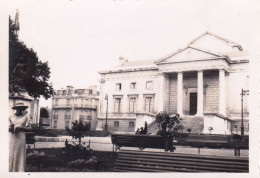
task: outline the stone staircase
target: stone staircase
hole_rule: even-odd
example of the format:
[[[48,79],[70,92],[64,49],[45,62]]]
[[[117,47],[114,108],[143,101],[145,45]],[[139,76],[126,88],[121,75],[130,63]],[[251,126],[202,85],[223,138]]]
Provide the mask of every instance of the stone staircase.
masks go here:
[[[181,117],[182,121],[181,119],[181,124],[185,126],[184,132],[187,132],[188,127],[189,128],[191,129],[191,133],[203,133],[204,125],[204,121],[203,117],[191,116],[183,116]]]
[[[204,123],[203,117],[189,116],[182,116],[181,124],[185,126],[184,132],[187,132],[187,129],[189,128],[193,129],[191,131],[191,133],[203,133]],[[147,133],[149,134],[156,135],[159,130],[158,126],[157,125],[155,118],[149,125],[148,123],[148,129]]]
[[[155,120],[149,124],[147,128],[148,128],[147,131],[147,133],[152,135],[156,135],[159,130],[158,126],[157,125],[156,120]]]

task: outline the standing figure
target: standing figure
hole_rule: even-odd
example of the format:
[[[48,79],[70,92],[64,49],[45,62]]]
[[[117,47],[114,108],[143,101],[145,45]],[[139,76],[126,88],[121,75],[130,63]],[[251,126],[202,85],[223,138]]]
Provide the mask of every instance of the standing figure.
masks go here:
[[[147,122],[145,120],[145,124],[143,134],[147,134]]]
[[[29,107],[22,103],[17,103],[12,109],[16,111],[9,119],[9,168],[9,172],[25,172],[26,158],[26,137],[25,132],[30,130],[30,119],[29,115],[24,111]]]

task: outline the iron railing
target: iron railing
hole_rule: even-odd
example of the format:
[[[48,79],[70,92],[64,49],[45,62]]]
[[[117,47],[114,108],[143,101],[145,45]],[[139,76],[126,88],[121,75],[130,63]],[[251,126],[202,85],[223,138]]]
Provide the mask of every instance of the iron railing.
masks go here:
[[[249,150],[247,149],[241,149],[237,150],[230,148],[231,149],[223,148],[202,148],[186,146],[175,146],[176,150],[172,153],[194,154],[205,155],[226,156],[233,156],[248,157],[249,155]],[[32,144],[27,144],[27,149],[36,149],[65,148],[65,141],[58,141],[54,139],[49,139],[51,140],[43,141],[36,141]],[[116,147],[110,142],[104,142],[88,140],[83,140],[82,143],[83,146],[91,149],[97,151],[105,151],[112,152],[116,151]],[[141,150],[147,151],[164,152],[165,152],[164,149],[145,148]],[[136,147],[121,147],[120,150],[140,150],[140,148]],[[73,141],[69,140],[68,143],[74,145],[78,144],[78,140]],[[239,151],[239,155],[238,153],[237,151]]]

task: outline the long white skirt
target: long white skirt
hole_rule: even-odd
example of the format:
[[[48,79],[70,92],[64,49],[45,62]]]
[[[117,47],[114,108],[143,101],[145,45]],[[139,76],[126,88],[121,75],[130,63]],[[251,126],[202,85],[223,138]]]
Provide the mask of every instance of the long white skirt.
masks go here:
[[[12,172],[25,172],[26,158],[26,137],[24,132],[19,132],[15,133],[9,133],[9,171]]]

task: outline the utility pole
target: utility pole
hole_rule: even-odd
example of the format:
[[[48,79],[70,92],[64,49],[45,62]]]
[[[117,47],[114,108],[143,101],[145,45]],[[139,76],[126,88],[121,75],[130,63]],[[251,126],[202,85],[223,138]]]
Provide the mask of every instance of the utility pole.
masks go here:
[[[107,100],[106,113],[106,121],[105,126],[105,130],[106,132],[108,127],[107,122],[108,108],[108,95],[106,93],[105,98],[106,102]]]
[[[243,96],[245,95],[249,95],[249,90],[244,90],[243,87],[240,96],[241,94],[241,136],[244,136],[244,129],[243,116],[244,118],[243,113],[243,109],[244,111],[243,106]]]

